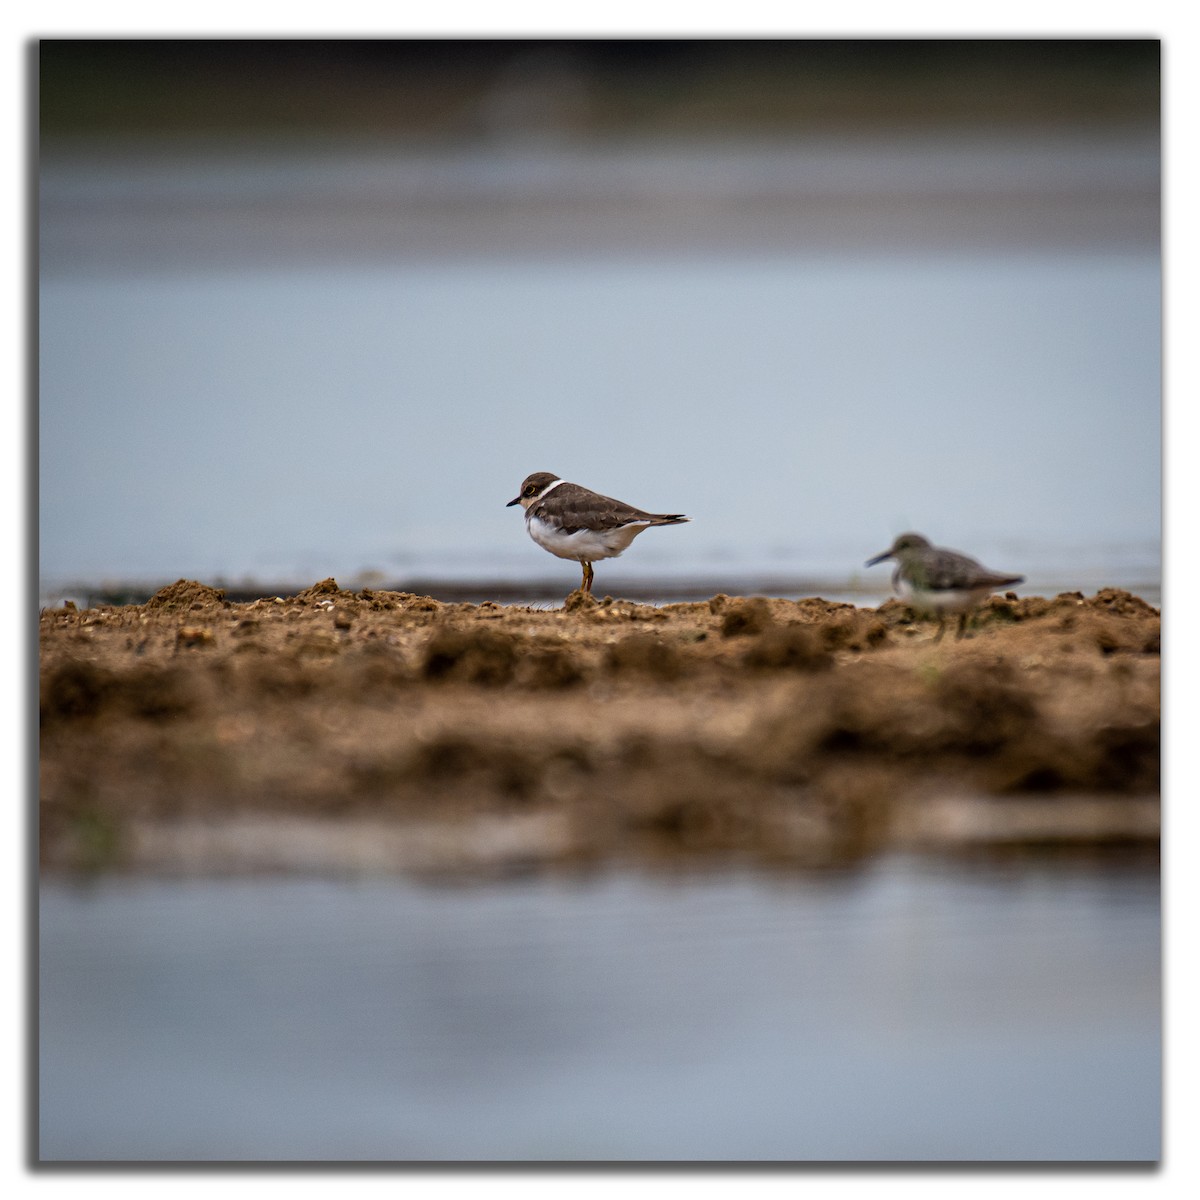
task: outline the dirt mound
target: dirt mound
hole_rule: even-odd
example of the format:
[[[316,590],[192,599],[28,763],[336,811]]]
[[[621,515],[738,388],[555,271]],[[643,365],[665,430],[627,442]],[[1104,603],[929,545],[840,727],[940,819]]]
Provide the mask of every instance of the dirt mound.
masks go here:
[[[181,579],[158,590],[146,603],[145,607],[149,610],[165,612],[188,611],[204,611],[225,606],[225,591],[190,580]]]
[[[424,677],[429,680],[450,680],[489,687],[500,686],[512,681],[520,642],[513,636],[485,626],[478,628],[455,626],[441,626],[430,638],[423,648],[421,667]]]
[[[927,843],[985,829],[987,837],[1120,838],[1153,836],[1159,773],[1159,613],[1128,592],[992,599],[980,606],[970,637],[933,642],[937,626],[894,600],[873,610],[821,600],[715,596],[707,602],[656,607],[578,593],[560,610],[445,603],[410,593],[345,590],[328,578],[295,595],[231,605],[218,589],[182,579],[144,605],[48,610],[41,615],[42,850],[48,864],[136,864],[153,831],[254,818],[386,820],[403,829],[436,825],[446,846],[476,821],[520,820],[547,832],[546,861],[577,862],[613,856],[723,853],[797,862],[843,861],[908,837]],[[986,819],[961,807],[986,802]]]
[[[609,646],[606,653],[607,668],[615,675],[628,676],[643,676],[649,679],[672,681],[678,679],[684,670],[683,657],[675,645],[656,634],[635,630]]]
[[[797,623],[784,625],[772,625],[763,630],[746,651],[742,660],[747,667],[780,670],[823,670],[833,666],[833,658],[826,639],[809,627]]]

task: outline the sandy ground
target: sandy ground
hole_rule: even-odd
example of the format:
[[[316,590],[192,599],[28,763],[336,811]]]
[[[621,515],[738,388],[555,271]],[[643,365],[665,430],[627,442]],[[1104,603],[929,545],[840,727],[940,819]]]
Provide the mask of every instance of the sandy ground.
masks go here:
[[[40,619],[41,857],[50,868],[225,872],[277,870],[505,872],[612,862],[746,861],[817,866],[847,863],[880,850],[1156,846],[1159,828],[1160,620],[1158,611],[1123,590],[1042,598],[993,597],[980,609],[971,635],[934,642],[935,627],[895,600],[873,610],[825,601],[726,597],[657,607],[575,593],[557,610],[447,603],[407,593],[344,590],[328,579],[292,597],[231,604],[219,590],[182,579],[140,605],[44,610]]]

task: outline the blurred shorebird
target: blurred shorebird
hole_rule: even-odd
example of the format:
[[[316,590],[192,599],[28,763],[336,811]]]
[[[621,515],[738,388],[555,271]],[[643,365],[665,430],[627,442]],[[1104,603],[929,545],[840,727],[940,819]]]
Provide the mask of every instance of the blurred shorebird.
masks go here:
[[[939,615],[939,628],[934,642],[941,640],[945,630],[945,614],[952,611],[960,614],[957,637],[964,637],[970,610],[988,595],[1000,588],[1024,582],[1024,576],[999,574],[986,569],[978,561],[955,551],[934,546],[922,535],[911,532],[899,535],[888,550],[868,560],[865,566],[871,566],[888,559],[896,560],[897,565],[893,575],[893,585],[900,596],[915,607]]]
[[[535,472],[525,479],[518,494],[507,506],[520,504],[525,511],[525,522],[528,533],[539,546],[558,557],[581,562],[583,572],[581,589],[590,593],[594,575],[593,562],[619,556],[640,532],[652,526],[683,523],[691,519],[681,514],[656,514],[647,512],[564,480],[549,472]]]

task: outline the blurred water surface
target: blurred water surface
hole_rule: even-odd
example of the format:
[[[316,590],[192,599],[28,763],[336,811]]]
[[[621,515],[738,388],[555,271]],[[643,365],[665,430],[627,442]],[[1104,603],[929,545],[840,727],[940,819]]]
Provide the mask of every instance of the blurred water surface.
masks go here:
[[[786,876],[727,873],[651,877],[625,874],[441,886],[384,880],[43,881],[40,916],[40,1156],[46,1160],[120,1159],[579,1160],[1155,1160],[1160,1153],[1161,986],[1158,869],[1063,863],[948,866],[889,858],[857,872]]]
[[[40,180],[40,545],[43,586],[101,580],[379,580],[575,578],[531,543],[507,502],[526,473],[545,468],[646,508],[688,511],[692,524],[645,535],[608,575],[636,581],[768,573],[858,586],[864,560],[909,527],[1048,588],[1158,585],[1160,524],[1160,286],[1157,130],[1116,127],[1105,132],[1038,131],[744,140],[517,141],[511,144],[240,144],[56,143],[44,151]]]

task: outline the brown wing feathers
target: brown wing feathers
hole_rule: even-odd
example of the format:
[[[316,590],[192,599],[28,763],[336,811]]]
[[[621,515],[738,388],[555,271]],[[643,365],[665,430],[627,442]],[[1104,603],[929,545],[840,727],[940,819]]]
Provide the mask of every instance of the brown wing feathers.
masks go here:
[[[551,519],[567,534],[584,529],[600,531],[612,530],[636,521],[646,521],[653,524],[679,523],[688,519],[681,514],[653,514],[571,483],[562,483],[557,486],[542,500],[530,507],[530,515]]]
[[[940,549],[936,549],[929,555],[926,571],[926,586],[933,590],[948,590],[957,588],[977,586],[991,586],[996,587],[1023,582],[1023,576],[1005,576],[988,570],[975,560],[955,552]]]

